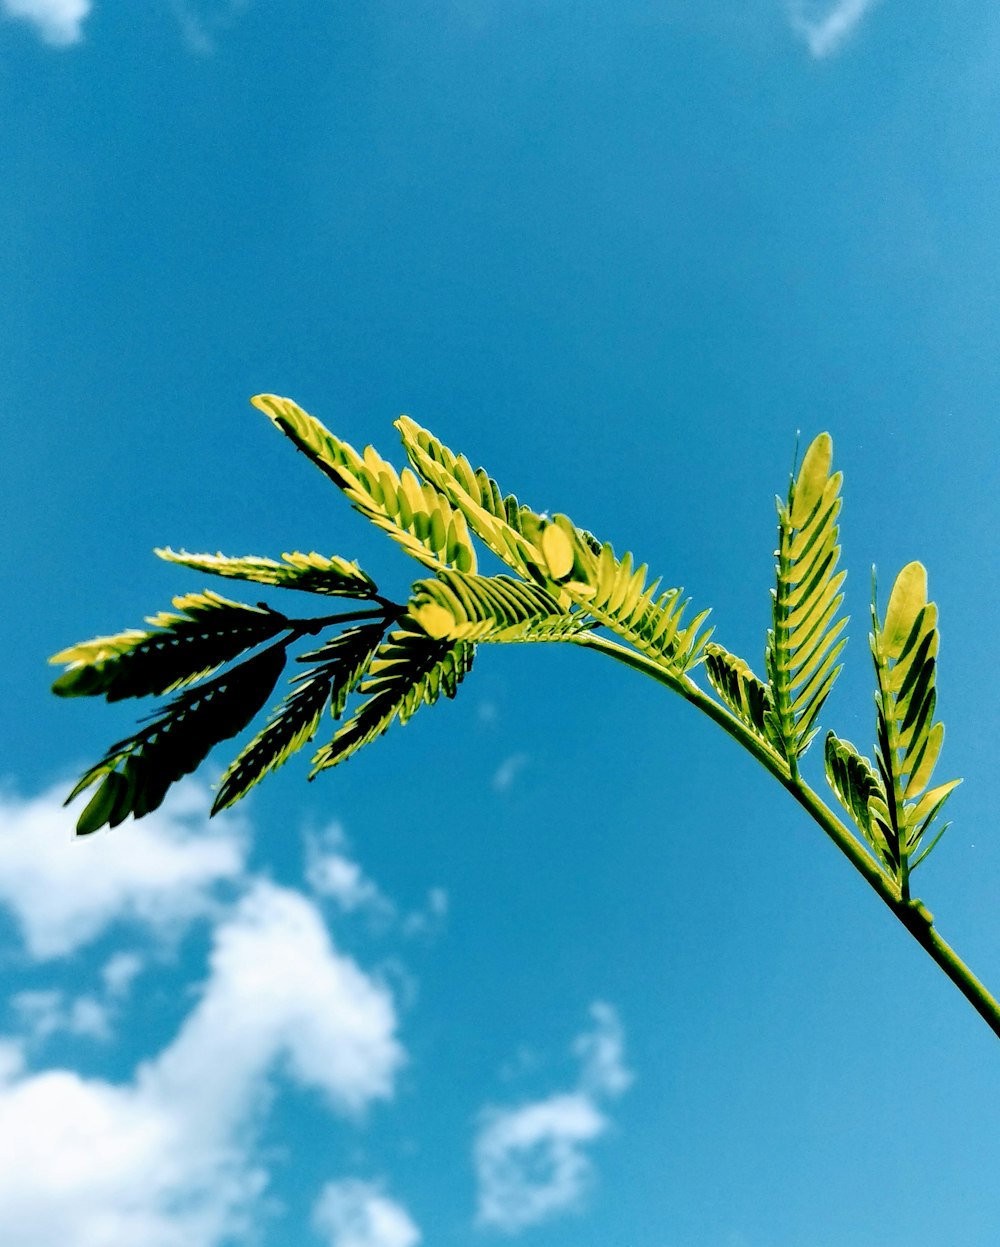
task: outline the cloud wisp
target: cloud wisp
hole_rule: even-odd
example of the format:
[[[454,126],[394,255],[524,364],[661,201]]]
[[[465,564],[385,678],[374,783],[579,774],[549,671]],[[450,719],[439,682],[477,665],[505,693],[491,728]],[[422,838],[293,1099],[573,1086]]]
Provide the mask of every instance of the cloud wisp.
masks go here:
[[[814,58],[821,59],[835,53],[851,35],[862,20],[875,5],[878,0],[834,0],[828,3],[819,3],[815,0],[789,0],[788,12],[793,29],[802,36]]]
[[[55,47],[65,47],[80,42],[83,37],[82,25],[92,10],[92,0],[0,0],[0,13],[12,19],[21,20],[32,24],[44,42]]]
[[[423,1240],[420,1231],[404,1208],[384,1194],[381,1184],[352,1179],[328,1183],[324,1188],[314,1210],[313,1225],[324,1236],[330,1247],[416,1247]]]
[[[624,1031],[613,1007],[598,1001],[591,1008],[593,1027],[576,1038],[572,1048],[581,1065],[578,1088],[510,1108],[489,1107],[482,1113],[474,1150],[478,1189],[477,1224],[513,1234],[556,1216],[580,1210],[593,1177],[593,1164],[586,1148],[608,1130],[610,1122],[602,1110],[603,1103],[624,1093],[634,1077],[624,1063]]]

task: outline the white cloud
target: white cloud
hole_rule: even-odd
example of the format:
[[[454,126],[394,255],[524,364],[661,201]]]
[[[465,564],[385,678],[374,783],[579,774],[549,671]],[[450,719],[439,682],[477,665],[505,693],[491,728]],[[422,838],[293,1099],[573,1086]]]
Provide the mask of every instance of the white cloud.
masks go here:
[[[120,999],[127,996],[134,980],[142,970],[144,965],[143,958],[133,952],[120,951],[112,955],[101,970],[101,978],[107,993],[111,998]]]
[[[363,909],[387,918],[393,915],[394,907],[374,882],[365,875],[359,864],[347,855],[347,841],[341,829],[335,823],[318,834],[306,834],[306,880],[316,894],[330,898],[344,911],[349,913]]]
[[[33,1040],[40,1043],[53,1034],[63,1033],[102,1040],[110,1038],[109,1012],[102,1002],[92,996],[83,996],[69,1000],[63,992],[56,990],[36,990],[20,992],[11,997],[10,1003],[17,1016],[20,1029],[27,1031]]]
[[[610,1124],[600,1107],[602,1100],[620,1095],[633,1079],[624,1062],[624,1031],[612,1006],[597,1001],[590,1009],[595,1027],[574,1039],[573,1051],[582,1064],[578,1089],[512,1108],[487,1108],[482,1115],[474,1149],[478,1188],[477,1222],[511,1234],[555,1216],[580,1210],[594,1171],[585,1147],[603,1134]]]
[[[74,815],[61,807],[61,789],[51,789],[34,798],[22,798],[9,791],[0,791],[0,903],[13,911],[31,956],[41,960],[68,954],[98,937],[109,925],[120,920],[138,921],[177,935],[189,921],[212,910],[212,896],[219,882],[239,880],[243,872],[245,841],[239,820],[208,821],[206,792],[199,784],[189,781],[176,787],[162,807],[136,824],[128,823],[112,832],[77,838],[73,833]]]
[[[794,30],[804,38],[813,56],[817,58],[823,58],[837,51],[878,0],[789,0],[789,16]]]
[[[247,1240],[260,1217],[259,1199],[268,1173],[254,1160],[253,1133],[278,1068],[300,1084],[320,1090],[335,1108],[353,1115],[392,1093],[394,1076],[405,1055],[395,1036],[397,1017],[390,994],[333,946],[317,908],[302,895],[261,882],[253,887],[215,932],[208,981],[174,1040],[123,1085],[85,1078],[68,1069],[26,1073],[20,1046],[7,1040],[0,1047],[0,1219],[5,1247],[35,1247],[42,1242],[76,1247],[217,1247],[233,1238]]]
[[[502,793],[508,791],[529,760],[528,755],[521,753],[517,753],[506,758],[497,769],[492,778],[492,786],[495,791]]]
[[[92,0],[0,0],[0,11],[12,19],[24,20],[34,25],[45,42],[53,46],[68,46],[82,40],[82,24],[92,10]]]
[[[626,1090],[633,1080],[633,1075],[624,1062],[624,1030],[614,1008],[603,1001],[591,1004],[590,1013],[594,1021],[594,1028],[578,1036],[573,1045],[573,1052],[581,1060],[581,1086],[593,1096],[618,1096]]]
[[[420,1231],[404,1208],[384,1194],[380,1185],[353,1179],[326,1184],[315,1208],[313,1221],[316,1229],[328,1237],[329,1247],[414,1247],[423,1240]]]
[[[425,908],[409,912],[403,920],[402,927],[404,935],[432,937],[438,934],[444,926],[449,907],[449,899],[446,890],[440,887],[431,887],[428,892]]]
[[[249,6],[250,0],[173,0],[172,6],[185,40],[192,51],[200,55],[209,56],[215,51],[215,35],[232,26]]]
[[[597,1138],[606,1129],[607,1121],[584,1093],[561,1094],[514,1109],[486,1111],[476,1143],[475,1160],[479,1189],[478,1222],[513,1233],[559,1214],[578,1209],[591,1176],[591,1162],[581,1146]]]

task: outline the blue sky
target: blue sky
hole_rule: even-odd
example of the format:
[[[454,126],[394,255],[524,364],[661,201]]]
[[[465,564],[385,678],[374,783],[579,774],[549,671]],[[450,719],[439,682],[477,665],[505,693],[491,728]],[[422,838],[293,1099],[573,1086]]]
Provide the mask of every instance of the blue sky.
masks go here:
[[[72,641],[136,625],[181,593],[225,586],[153,558],[154,545],[248,555],[315,549],[359,559],[387,592],[404,595],[414,569],[246,403],[259,390],[290,395],[346,439],[402,461],[392,420],[404,410],[539,510],[564,511],[715,611],[717,637],[760,669],[774,546],[773,493],[784,491],[796,441],[829,429],[845,480],[842,533],[851,643],[823,721],[870,753],[873,728],[866,632],[871,564],[886,586],[909,559],[925,561],[942,623],[938,708],[948,730],[940,777],[965,776],[949,807],[954,825],[916,880],[945,937],[1000,991],[1000,854],[995,833],[998,396],[1000,392],[1000,12],[985,0],[952,11],[928,0],[617,0],[452,0],[407,4],[256,0],[0,0],[0,342],[6,408],[0,457],[9,547],[0,761],[0,1221],[9,1247],[300,1247],[428,1247],[509,1242],[560,1247],[993,1247],[1000,1233],[997,1040],[780,788],[692,709],[595,655],[548,645],[483,649],[457,700],[435,707],[310,786],[300,756],[227,816],[206,819],[225,750],[147,819],[77,842],[61,801],[75,777],[132,726],[137,707],[51,698],[46,657]]]

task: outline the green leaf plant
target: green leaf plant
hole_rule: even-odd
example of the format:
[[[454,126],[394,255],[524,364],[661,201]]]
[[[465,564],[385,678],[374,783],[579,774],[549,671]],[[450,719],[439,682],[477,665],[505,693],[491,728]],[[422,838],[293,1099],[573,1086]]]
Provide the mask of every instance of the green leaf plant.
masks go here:
[[[841,473],[832,471],[832,440],[825,432],[812,441],[777,506],[779,536],[762,675],[711,638],[707,610],[694,610],[681,588],[668,587],[562,514],[537,514],[406,416],[396,421],[410,465],[399,472],[370,446],[360,454],[288,399],[261,394],[251,401],[345,494],[352,505],[422,565],[407,602],[390,601],[355,561],[317,554],[287,553],[279,560],[157,550],[159,557],[201,573],[355,602],[356,609],[296,619],[262,603],[248,606],[208,591],[175,598],[174,610],[149,617],[149,626],[73,645],[50,660],[66,667],[53,689],[63,697],[102,695],[108,700],[176,693],[136,734],[116,743],[83,776],[68,798],[95,789],[76,826],[82,836],[156,809],[173,783],[200,765],[218,743],[245,731],[268,703],[294,643],[322,638],[293,661],[302,666],[285,697],[222,774],[212,812],[228,808],[315,736],[328,714],[335,727],[313,754],[311,780],[442,696],[454,697],[481,643],[568,643],[611,658],[657,681],[710,717],[789,791],[999,1036],[1000,1005],[938,934],[931,913],[912,893],[911,876],[941,839],[940,814],[957,780],[930,784],[945,732],[936,715],[937,614],[921,563],[909,563],[896,578],[882,619],[873,583],[871,649],[876,684],[874,762],[830,730],[824,739],[825,776],[846,816],[842,822],[802,777],[801,760],[820,730],[820,714],[841,667],[846,617],[842,614],[844,571],[838,570]],[[476,540],[510,568],[504,575],[478,572]]]

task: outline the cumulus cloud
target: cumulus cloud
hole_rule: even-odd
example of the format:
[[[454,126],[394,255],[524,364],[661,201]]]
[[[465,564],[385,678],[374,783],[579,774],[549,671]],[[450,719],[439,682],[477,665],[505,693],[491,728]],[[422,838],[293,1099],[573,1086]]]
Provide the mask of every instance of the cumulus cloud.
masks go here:
[[[190,781],[177,787],[161,808],[134,825],[130,823],[110,833],[74,838],[72,813],[62,807],[62,789],[51,789],[34,798],[23,798],[9,791],[0,791],[0,904],[8,907],[18,924],[30,955],[40,960],[63,956],[93,941],[116,921],[140,921],[165,933],[178,934],[189,921],[210,911],[218,884],[239,879],[244,870],[245,840],[239,819],[230,819],[217,826],[208,822],[206,794],[200,785]]]
[[[597,1138],[608,1126],[605,1118],[585,1094],[575,1093],[557,1095],[513,1109],[485,1111],[475,1148],[475,1162],[479,1187],[478,1222],[512,1233],[556,1215],[578,1209],[591,1176],[592,1164],[582,1146]]]
[[[21,1044],[0,1042],[0,1217],[5,1247],[30,1247],[49,1242],[76,1247],[217,1247],[233,1238],[248,1239],[260,1213],[259,1200],[268,1176],[254,1154],[254,1127],[266,1103],[275,1071],[280,1069],[301,1085],[318,1089],[335,1109],[352,1115],[390,1094],[404,1053],[396,1037],[397,1016],[390,993],[333,946],[316,906],[299,893],[258,881],[215,931],[209,974],[200,997],[170,1044],[122,1084],[86,1078],[71,1070],[25,1071]]]
[[[813,57],[822,58],[835,53],[852,33],[864,17],[875,6],[876,0],[810,0],[789,0],[789,16],[793,27],[805,40]]]
[[[525,1228],[581,1208],[593,1175],[593,1165],[586,1148],[606,1131],[610,1123],[601,1109],[601,1101],[621,1095],[633,1079],[624,1062],[624,1031],[613,1007],[598,1001],[590,1008],[594,1026],[575,1039],[572,1049],[582,1065],[577,1089],[511,1108],[488,1108],[482,1113],[474,1150],[478,1189],[478,1223],[514,1234]]]
[[[7,17],[26,21],[34,25],[43,40],[53,46],[69,46],[82,40],[82,25],[92,9],[92,0],[0,0],[0,11]]]
[[[313,1221],[315,1228],[326,1237],[330,1247],[414,1247],[423,1240],[420,1231],[404,1208],[384,1194],[380,1184],[353,1179],[326,1184],[315,1207]]]

